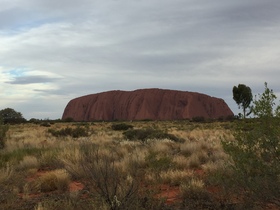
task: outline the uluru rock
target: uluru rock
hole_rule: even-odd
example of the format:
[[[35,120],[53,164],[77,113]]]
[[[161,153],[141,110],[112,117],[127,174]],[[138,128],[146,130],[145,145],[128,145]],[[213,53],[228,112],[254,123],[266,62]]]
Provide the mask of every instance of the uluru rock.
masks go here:
[[[167,120],[190,119],[197,117],[203,117],[207,119],[215,119],[223,117],[233,116],[233,113],[226,103],[222,99],[213,97],[200,93],[183,91],[160,89],[139,89],[141,90],[129,91],[123,91],[117,90],[88,95],[73,99],[67,105],[64,111],[62,118],[63,119],[71,118],[76,121],[89,121],[102,120],[106,121],[121,120],[142,120],[146,119],[157,120]]]

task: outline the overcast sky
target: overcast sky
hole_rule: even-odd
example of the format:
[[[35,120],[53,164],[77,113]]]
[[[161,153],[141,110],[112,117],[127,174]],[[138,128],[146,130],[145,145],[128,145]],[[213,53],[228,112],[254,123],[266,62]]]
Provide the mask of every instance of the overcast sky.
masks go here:
[[[273,89],[280,100],[280,0],[139,0],[0,0],[0,110],[9,107],[21,112],[25,118],[52,119],[61,118],[65,107],[70,100],[79,96],[111,90],[133,90],[141,88],[160,88],[198,92],[224,99],[236,115],[240,111],[232,98],[232,87],[241,83],[251,87],[253,94],[262,93],[264,89],[264,82],[268,82],[268,87]]]

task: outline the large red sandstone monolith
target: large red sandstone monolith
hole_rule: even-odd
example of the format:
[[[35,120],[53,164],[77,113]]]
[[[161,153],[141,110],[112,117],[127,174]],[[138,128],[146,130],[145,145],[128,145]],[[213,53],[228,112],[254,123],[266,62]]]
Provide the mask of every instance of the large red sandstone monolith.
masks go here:
[[[106,121],[121,120],[142,120],[146,119],[155,120],[167,120],[190,119],[197,117],[203,117],[207,119],[216,119],[221,117],[225,118],[226,117],[233,116],[233,113],[226,103],[222,99],[208,96],[204,94],[192,92],[161,89],[139,89],[141,90],[129,91],[120,91],[120,90],[104,92],[80,97],[72,100],[68,103],[64,111],[62,118],[63,119],[71,118],[76,121],[89,121],[102,120]]]

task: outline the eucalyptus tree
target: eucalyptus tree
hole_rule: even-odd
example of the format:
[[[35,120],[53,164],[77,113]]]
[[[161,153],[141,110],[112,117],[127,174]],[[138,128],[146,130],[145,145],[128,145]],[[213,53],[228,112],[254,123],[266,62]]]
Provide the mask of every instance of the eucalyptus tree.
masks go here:
[[[239,84],[238,86],[234,86],[232,91],[233,93],[233,98],[237,104],[239,109],[242,108],[243,112],[243,118],[247,118],[245,117],[252,113],[251,112],[250,105],[253,99],[251,88],[243,84]],[[246,109],[248,109],[249,107],[249,111],[246,115]]]

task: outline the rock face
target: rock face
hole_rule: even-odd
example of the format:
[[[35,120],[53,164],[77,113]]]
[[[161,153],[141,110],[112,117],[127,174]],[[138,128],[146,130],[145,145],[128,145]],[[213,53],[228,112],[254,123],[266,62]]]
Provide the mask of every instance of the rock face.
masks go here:
[[[166,120],[189,119],[196,117],[201,117],[215,119],[223,117],[233,116],[233,113],[225,102],[221,99],[198,93],[193,92],[158,89],[139,89],[141,90],[129,91],[122,91],[118,90],[100,93],[84,96],[71,100],[66,107],[63,114],[62,119],[72,118],[76,121],[87,121],[102,120],[106,121],[119,120],[142,120],[146,119],[157,120]]]

